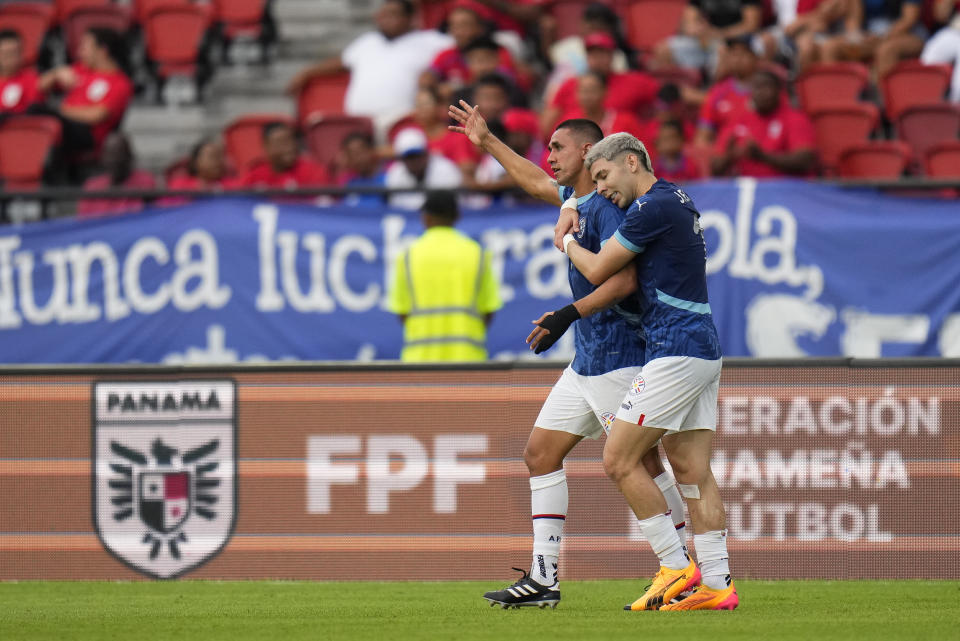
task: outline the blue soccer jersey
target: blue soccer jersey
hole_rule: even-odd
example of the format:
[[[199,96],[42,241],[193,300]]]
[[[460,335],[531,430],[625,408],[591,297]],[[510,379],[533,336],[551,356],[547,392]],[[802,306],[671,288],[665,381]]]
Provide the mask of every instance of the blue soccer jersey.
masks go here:
[[[719,340],[708,301],[705,269],[706,251],[699,221],[700,216],[691,198],[676,185],[661,179],[630,206],[614,238],[626,248],[637,253],[637,272],[643,328],[646,334],[647,359],[669,356],[688,356],[711,360],[721,358]]]
[[[644,333],[640,320],[640,305],[634,296],[614,307],[579,320],[575,324],[575,357],[571,366],[576,373],[586,376],[600,375],[620,368],[643,366],[646,362]],[[624,220],[623,212],[618,207],[594,192],[578,199],[578,210],[580,214],[580,230],[576,237],[580,245],[594,252],[599,252],[603,243],[613,236]],[[570,263],[568,276],[574,298],[578,300],[588,295],[597,288]],[[573,195],[573,187],[560,187],[559,192],[562,202]]]

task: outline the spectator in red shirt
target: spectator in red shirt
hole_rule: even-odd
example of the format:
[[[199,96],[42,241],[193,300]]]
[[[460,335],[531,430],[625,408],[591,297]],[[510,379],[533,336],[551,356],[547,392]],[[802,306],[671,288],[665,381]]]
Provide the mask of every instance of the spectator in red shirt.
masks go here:
[[[683,98],[681,89],[674,83],[668,82],[663,84],[658,92],[653,117],[641,122],[643,135],[639,138],[646,145],[652,160],[656,158],[656,152],[654,143],[659,135],[661,125],[666,122],[677,122],[683,127],[683,136],[685,140],[692,140],[695,134],[694,126],[689,117],[690,113],[690,108]]]
[[[724,58],[724,66],[730,75],[716,83],[710,88],[701,106],[696,137],[696,144],[703,146],[711,145],[716,135],[730,121],[736,119],[747,106],[752,93],[751,80],[758,67],[757,55],[752,49],[749,36],[728,40]]]
[[[411,121],[401,121],[403,126],[398,126],[394,133],[412,126],[420,128],[428,138],[428,151],[441,154],[456,164],[466,175],[472,173],[480,157],[475,146],[464,136],[450,131],[448,127],[449,121],[446,115],[446,106],[435,89],[427,87],[419,89],[415,102],[415,109]]]
[[[631,113],[615,109],[608,106],[607,95],[607,88],[604,76],[594,72],[588,72],[577,78],[577,107],[564,113],[561,120],[578,119],[582,118],[590,120],[598,124],[605,136],[620,132],[626,132],[638,138],[643,135],[642,126],[639,120]]]
[[[468,47],[473,43],[491,35],[491,12],[483,5],[471,0],[460,0],[453,5],[447,18],[447,32],[455,40],[455,46],[440,52],[433,61],[431,65],[420,77],[421,86],[439,86],[442,94],[448,97],[452,91],[470,83],[482,73],[474,75],[468,65],[467,58]],[[487,72],[499,70],[512,75],[516,72],[511,55],[505,48],[496,47],[495,62]]]
[[[806,175],[813,169],[816,162],[814,131],[811,122],[803,113],[794,109],[781,99],[782,81],[778,75],[765,69],[756,73],[753,78],[751,103],[738,119],[729,122],[719,134],[715,147],[715,157],[710,161],[713,175],[726,175],[764,177],[772,177],[788,175]]]
[[[627,112],[636,117],[645,116],[643,112],[652,108],[660,84],[653,77],[643,72],[633,71],[619,73],[612,71],[612,67],[616,45],[614,38],[607,33],[597,32],[587,36],[584,40],[587,52],[588,69],[605,79],[606,89],[605,105],[610,109]],[[564,82],[549,101],[549,105],[543,112],[541,120],[541,133],[546,139],[555,128],[564,113],[574,110],[577,106],[578,79],[572,78]]]
[[[233,183],[228,173],[224,145],[219,139],[203,139],[193,147],[190,153],[186,171],[175,176],[168,182],[168,188],[172,190],[211,190],[216,191],[229,188]]]
[[[126,59],[126,49],[123,39],[117,32],[106,28],[93,27],[82,36],[78,52],[79,62],[71,66],[61,67],[50,71],[40,77],[40,89],[46,92],[56,87],[67,92],[58,110],[53,111],[63,122],[63,147],[68,156],[80,152],[99,150],[108,134],[120,125],[133,93],[133,86],[123,69]],[[45,107],[41,112],[50,112]]]
[[[39,88],[39,76],[35,69],[23,67],[22,44],[22,39],[19,33],[13,30],[1,30],[0,35],[0,115],[23,113],[31,106],[44,100],[44,94]]]
[[[299,144],[296,133],[292,127],[286,123],[276,122],[265,125],[263,129],[264,150],[267,161],[250,168],[240,179],[239,184],[243,187],[252,187],[292,189],[323,186],[331,183],[328,171],[321,165],[301,155]]]
[[[703,178],[699,164],[684,151],[685,140],[683,123],[675,120],[661,122],[655,143],[656,153],[656,158],[653,162],[654,175],[671,182],[682,183]]]
[[[84,191],[105,191],[113,189],[128,189],[151,190],[157,188],[156,179],[150,172],[136,169],[134,156],[129,140],[121,132],[112,132],[104,142],[101,157],[101,162],[105,173],[89,178],[83,185]],[[140,211],[144,206],[144,200],[140,198],[123,197],[124,198],[84,199],[78,202],[77,215],[82,218],[91,218],[115,215]]]

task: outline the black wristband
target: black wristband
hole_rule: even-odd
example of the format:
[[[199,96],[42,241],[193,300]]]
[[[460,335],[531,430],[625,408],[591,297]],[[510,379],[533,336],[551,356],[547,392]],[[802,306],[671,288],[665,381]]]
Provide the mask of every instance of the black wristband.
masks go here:
[[[542,353],[551,347],[566,331],[572,323],[581,318],[580,314],[574,305],[571,304],[546,316],[538,325],[543,328],[548,330],[549,334],[543,337],[538,344],[535,350],[536,354]]]

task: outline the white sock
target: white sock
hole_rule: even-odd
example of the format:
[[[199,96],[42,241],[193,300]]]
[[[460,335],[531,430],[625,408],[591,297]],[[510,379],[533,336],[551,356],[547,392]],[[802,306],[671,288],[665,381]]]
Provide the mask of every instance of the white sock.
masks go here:
[[[669,509],[668,514],[670,515],[683,548],[684,553],[688,553],[685,532],[685,515],[684,511],[685,505],[676,483],[673,477],[666,471],[653,479],[656,484],[663,494]]]
[[[661,565],[671,569],[678,570],[686,568],[690,563],[681,543],[671,518],[665,513],[637,521],[641,531],[659,558]]]
[[[708,587],[717,590],[726,589],[731,583],[727,547],[727,529],[694,535],[694,543],[702,577],[701,582]]]
[[[553,586],[558,580],[558,563],[564,523],[568,507],[568,489],[564,469],[547,474],[530,478],[532,516],[534,537],[533,548],[533,560],[530,573],[531,578],[542,585]]]

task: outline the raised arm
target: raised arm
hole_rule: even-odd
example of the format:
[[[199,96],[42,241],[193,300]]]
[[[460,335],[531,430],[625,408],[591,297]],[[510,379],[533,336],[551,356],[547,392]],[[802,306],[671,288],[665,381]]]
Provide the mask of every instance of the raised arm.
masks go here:
[[[472,143],[495,158],[520,187],[533,197],[555,205],[561,204],[556,182],[538,166],[518,154],[490,132],[484,119],[476,106],[471,106],[461,99],[459,107],[453,105],[449,107],[448,114],[461,126],[449,126],[450,130],[466,135]]]
[[[559,310],[545,314],[533,322],[536,326],[526,339],[531,350],[538,354],[550,348],[565,332],[574,321],[587,317],[612,307],[637,290],[635,264],[631,262],[586,296]]]

